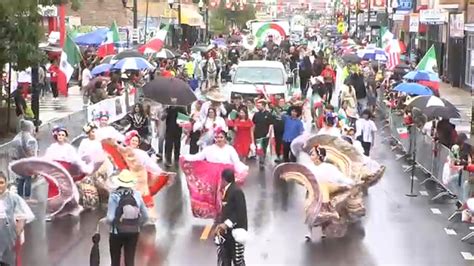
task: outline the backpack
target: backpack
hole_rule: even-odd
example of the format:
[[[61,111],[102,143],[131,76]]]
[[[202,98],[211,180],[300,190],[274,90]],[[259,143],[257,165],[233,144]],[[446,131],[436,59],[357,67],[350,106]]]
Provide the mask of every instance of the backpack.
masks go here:
[[[115,216],[113,224],[118,233],[138,233],[140,228],[140,210],[137,202],[134,197],[134,193],[132,189],[127,189],[120,192],[120,199],[117,207],[115,211]]]

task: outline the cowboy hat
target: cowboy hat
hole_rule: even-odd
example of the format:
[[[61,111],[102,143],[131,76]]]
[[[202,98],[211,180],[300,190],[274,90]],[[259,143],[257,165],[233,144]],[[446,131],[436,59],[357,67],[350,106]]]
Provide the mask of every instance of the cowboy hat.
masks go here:
[[[226,100],[225,96],[219,91],[217,90],[211,90],[213,91],[209,91],[206,95],[206,98],[209,100],[216,102],[225,102]]]
[[[122,170],[121,173],[113,178],[114,183],[119,187],[130,188],[134,188],[137,183],[137,179],[129,170],[125,169],[126,170]]]

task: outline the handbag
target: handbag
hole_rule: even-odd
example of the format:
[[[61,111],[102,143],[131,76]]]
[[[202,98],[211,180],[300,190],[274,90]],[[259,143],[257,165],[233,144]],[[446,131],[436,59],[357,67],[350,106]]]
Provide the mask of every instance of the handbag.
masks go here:
[[[247,230],[246,230],[242,228],[237,228],[232,230],[232,235],[235,241],[243,245],[247,242],[248,238],[248,234]]]

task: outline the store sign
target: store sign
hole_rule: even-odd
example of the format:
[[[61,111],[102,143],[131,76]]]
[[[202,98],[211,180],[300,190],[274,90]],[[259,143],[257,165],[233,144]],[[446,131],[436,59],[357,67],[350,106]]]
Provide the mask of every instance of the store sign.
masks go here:
[[[422,23],[429,24],[444,24],[447,20],[447,18],[448,12],[440,9],[427,9],[425,10],[420,10],[420,17],[419,21]]]
[[[58,15],[58,11],[56,6],[46,6],[38,5],[39,14],[44,17],[57,17]]]
[[[412,10],[413,6],[412,1],[414,0],[398,0],[398,4],[397,11],[408,11]]]
[[[450,21],[449,25],[450,37],[455,38],[464,38],[464,13],[459,13],[461,14],[450,14]]]
[[[409,27],[409,32],[417,32],[419,31],[419,27],[420,19],[418,14],[410,14]]]
[[[371,0],[372,2],[371,1],[372,5],[371,8],[378,9],[384,9],[385,7],[385,2],[387,1],[383,0]]]

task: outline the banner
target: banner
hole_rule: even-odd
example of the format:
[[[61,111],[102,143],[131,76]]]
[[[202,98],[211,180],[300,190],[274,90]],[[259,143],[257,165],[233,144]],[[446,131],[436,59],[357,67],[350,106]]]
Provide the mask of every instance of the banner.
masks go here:
[[[120,96],[104,100],[92,105],[88,106],[87,111],[87,119],[89,122],[94,121],[98,119],[101,113],[107,113],[109,116],[109,122],[113,122],[117,121],[121,119],[126,115],[127,111],[127,106],[125,98],[125,95]]]
[[[396,8],[397,11],[411,11],[413,8],[413,0],[398,0],[398,5]],[[393,1],[397,1],[397,0],[393,0]]]
[[[461,13],[457,14],[450,14],[450,20],[449,27],[450,37],[455,38],[464,38],[464,13]]]

